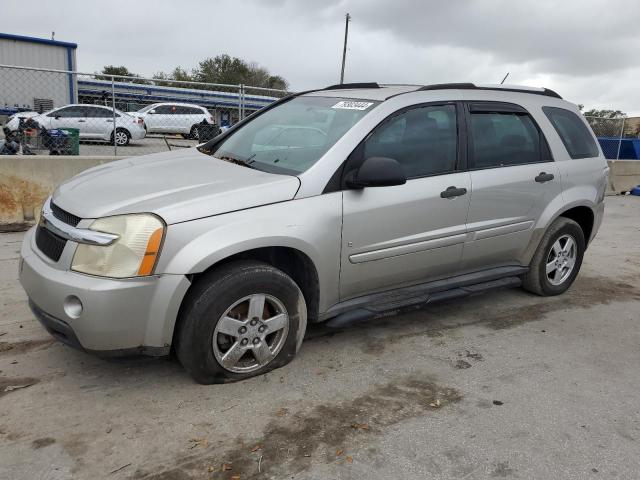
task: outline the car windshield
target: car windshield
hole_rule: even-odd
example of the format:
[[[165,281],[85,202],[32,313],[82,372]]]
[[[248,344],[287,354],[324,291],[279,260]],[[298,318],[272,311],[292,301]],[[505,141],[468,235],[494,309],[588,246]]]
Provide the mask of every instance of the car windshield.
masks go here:
[[[240,128],[210,151],[205,144],[202,150],[217,158],[247,165],[257,169],[273,173],[298,174],[308,169],[352,127],[379,103],[371,100],[359,100],[331,97],[300,96],[292,99],[261,114]]]
[[[132,113],[144,113],[153,108],[157,105],[155,104],[150,104],[152,105],[148,105],[135,112],[129,112]]]

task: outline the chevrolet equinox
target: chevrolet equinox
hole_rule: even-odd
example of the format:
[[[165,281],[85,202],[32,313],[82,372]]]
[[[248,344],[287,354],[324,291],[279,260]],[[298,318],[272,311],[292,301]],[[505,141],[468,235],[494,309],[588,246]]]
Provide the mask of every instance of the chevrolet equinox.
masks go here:
[[[330,321],[334,326],[492,289],[519,286],[540,296],[563,294],[577,277],[586,247],[594,237],[602,221],[608,166],[590,129],[578,109],[550,89],[478,85],[469,83],[414,86],[365,83],[339,85],[289,96],[261,110],[198,148],[125,159],[90,169],[61,184],[43,206],[39,224],[26,234],[21,251],[20,278],[33,312],[50,334],[66,344],[104,356],[139,354],[158,356],[173,352],[196,381],[203,383],[224,382],[261,374],[291,362],[301,345],[308,322]]]

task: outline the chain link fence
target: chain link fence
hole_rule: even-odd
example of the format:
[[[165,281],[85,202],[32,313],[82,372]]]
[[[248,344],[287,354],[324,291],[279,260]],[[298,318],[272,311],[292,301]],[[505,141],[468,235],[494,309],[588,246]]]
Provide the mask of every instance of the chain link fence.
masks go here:
[[[620,158],[620,152],[624,135],[625,118],[610,118],[587,116],[585,118],[591,127],[599,142],[604,154],[607,159],[616,159]]]
[[[597,137],[604,154],[607,159],[632,159],[636,160],[640,158],[640,117],[629,117],[611,118],[587,116],[586,119]]]
[[[219,84],[83,73],[79,72],[0,65],[0,154],[49,154],[95,156],[133,156],[191,147],[208,140],[247,116],[286,95],[287,91],[242,85]]]

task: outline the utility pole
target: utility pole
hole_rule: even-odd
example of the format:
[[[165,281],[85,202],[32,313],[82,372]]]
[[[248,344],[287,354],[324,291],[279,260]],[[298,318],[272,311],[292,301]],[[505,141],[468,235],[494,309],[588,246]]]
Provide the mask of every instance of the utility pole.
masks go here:
[[[347,48],[348,30],[349,24],[351,17],[349,13],[347,13],[345,19],[345,28],[344,45],[343,50],[342,63],[340,79],[340,84],[344,84],[344,75],[346,56]]]

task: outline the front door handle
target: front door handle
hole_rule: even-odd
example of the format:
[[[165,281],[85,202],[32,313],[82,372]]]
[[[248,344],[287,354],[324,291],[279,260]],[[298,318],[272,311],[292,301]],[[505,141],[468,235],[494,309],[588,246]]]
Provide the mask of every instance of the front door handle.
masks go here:
[[[441,198],[452,198],[464,195],[468,192],[466,188],[459,188],[454,186],[450,186],[445,190],[440,193]]]
[[[84,123],[87,121],[80,119],[82,120],[78,120],[78,123]]]
[[[535,177],[535,181],[539,183],[542,183],[550,181],[554,179],[554,175],[549,173],[543,172],[542,172],[537,176]]]

